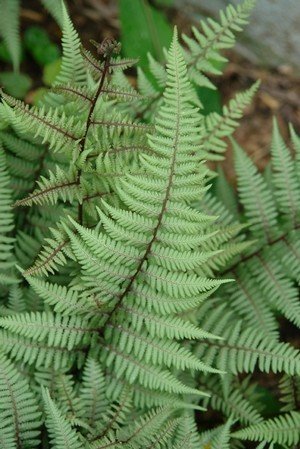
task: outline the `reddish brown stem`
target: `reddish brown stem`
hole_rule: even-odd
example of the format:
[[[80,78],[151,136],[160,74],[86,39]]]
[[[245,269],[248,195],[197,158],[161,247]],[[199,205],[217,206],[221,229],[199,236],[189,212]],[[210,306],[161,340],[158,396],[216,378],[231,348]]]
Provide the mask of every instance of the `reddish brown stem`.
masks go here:
[[[94,97],[91,102],[91,106],[89,112],[86,123],[85,132],[80,142],[80,153],[84,151],[85,146],[88,133],[92,120],[93,113],[95,109],[97,101],[99,97],[103,91],[104,82],[109,70],[110,64],[110,56],[107,56],[104,61],[104,66],[97,91]],[[82,226],[83,220],[83,205],[82,203],[78,205],[78,221]],[[82,171],[83,170],[79,169],[77,175],[77,184],[80,185]]]

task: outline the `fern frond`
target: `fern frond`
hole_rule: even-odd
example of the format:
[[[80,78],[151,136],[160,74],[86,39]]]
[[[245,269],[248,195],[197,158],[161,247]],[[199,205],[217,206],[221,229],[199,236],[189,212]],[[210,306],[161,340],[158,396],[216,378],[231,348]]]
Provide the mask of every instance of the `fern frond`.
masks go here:
[[[44,342],[37,342],[32,339],[21,336],[2,330],[0,332],[0,341],[4,352],[10,355],[11,358],[38,367],[48,367],[53,366],[56,371],[66,367],[70,367],[77,359],[80,365],[84,359],[85,353],[83,349],[77,349],[74,351],[70,352],[67,348],[58,346],[56,347],[47,346]]]
[[[132,390],[126,386],[122,390],[116,402],[111,404],[103,415],[101,421],[99,422],[94,430],[93,434],[90,438],[91,442],[96,444],[96,446],[105,439],[105,437],[111,434],[115,434],[116,441],[118,440],[117,435],[121,426],[124,426],[127,422],[127,417],[130,412],[132,412]],[[94,446],[92,443],[92,447]]]
[[[56,204],[59,198],[63,203],[67,201],[71,203],[75,200],[81,203],[82,201],[82,194],[77,178],[77,173],[72,169],[67,173],[57,166],[56,167],[56,173],[49,172],[48,178],[41,176],[40,179],[37,183],[39,188],[35,190],[26,198],[16,201],[14,206],[30,206],[34,204],[44,205],[45,204]]]
[[[151,364],[171,367],[173,366],[179,370],[192,369],[211,372],[217,372],[216,370],[204,364],[190,353],[188,350],[182,347],[176,342],[161,341],[157,338],[153,337],[149,338],[146,333],[141,332],[137,333],[121,325],[116,326],[110,325],[111,329],[110,332],[106,330],[106,338],[120,338],[119,348],[124,351],[129,347],[135,346],[134,356],[139,360]],[[1,324],[1,317],[0,319],[0,326]]]
[[[0,0],[0,8],[1,12],[0,19],[0,34],[4,41],[8,49],[12,59],[14,70],[18,71],[20,62],[21,52],[21,48],[19,32],[19,16],[20,0]]]
[[[47,142],[54,151],[73,150],[78,145],[83,134],[83,124],[74,120],[74,117],[66,117],[64,111],[60,117],[58,109],[50,108],[46,109],[44,106],[40,108],[34,107],[30,108],[22,102],[2,93],[2,95],[8,116],[10,117],[13,125],[18,131],[27,133],[30,131],[41,138],[43,143]]]
[[[211,342],[204,340],[197,347],[196,355],[204,361],[210,362],[214,361],[217,368],[226,372],[230,371],[234,374],[241,372],[253,372],[257,366],[262,372],[284,372],[291,375],[298,374],[300,369],[300,352],[287,343],[280,343],[265,336],[263,332],[258,333],[257,329],[251,327],[245,328],[242,322],[236,322],[233,318],[231,312],[224,313],[224,306],[220,306],[211,311],[209,320],[204,320],[200,323],[201,327],[208,331],[213,331],[222,335],[223,340]],[[202,307],[202,314],[207,305],[205,303]]]
[[[261,301],[261,294],[257,295],[257,292],[261,290],[257,279],[250,270],[245,271],[239,267],[230,272],[234,276],[235,280],[233,284],[225,286],[223,291],[230,300],[230,304],[235,312],[239,316],[250,326],[256,328],[260,331],[273,338],[278,338],[278,325],[273,313],[266,301]]]
[[[15,449],[25,447],[37,447],[40,443],[40,433],[39,429],[41,422],[41,415],[36,397],[29,387],[27,380],[5,356],[1,353],[0,358],[0,390],[1,394],[0,417],[0,443],[3,439],[4,444],[3,448],[8,449]]]
[[[51,441],[53,448],[58,449],[84,449],[84,444],[80,442],[79,437],[76,432],[62,414],[54,402],[51,398],[48,390],[43,388],[42,391],[46,414],[47,415],[46,422]]]
[[[300,440],[300,435],[299,431],[300,425],[300,413],[292,412],[289,414],[285,414],[273,419],[270,419],[264,422],[237,431],[231,434],[233,437],[244,440],[257,441],[262,441],[282,444],[283,445],[294,446],[298,444]]]
[[[284,412],[287,412],[299,409],[300,399],[300,376],[290,376],[284,375],[280,381],[279,386],[281,395],[280,399],[284,406],[280,409]]]
[[[290,279],[282,269],[281,264],[277,258],[281,253],[279,244],[279,247],[276,252],[276,257],[271,248],[270,250],[259,253],[255,259],[250,261],[248,264],[251,269],[252,276],[256,276],[258,282],[262,293],[270,305],[274,307],[282,313],[289,320],[299,326],[300,326],[300,307],[298,297],[298,290],[294,284],[293,279]],[[285,246],[281,251],[286,252]]]
[[[138,421],[121,430],[118,435],[120,440],[125,444],[138,445],[141,447],[146,447],[149,443],[155,436],[160,429],[164,427],[166,420],[170,415],[173,411],[171,407],[170,408],[164,407],[166,408],[161,408],[152,410],[146,414],[141,416]]]
[[[267,240],[270,239],[276,228],[277,216],[277,209],[270,191],[262,176],[252,162],[243,151],[236,143],[233,143],[235,154],[235,166],[238,179],[238,188],[241,201],[244,205],[246,218],[250,224],[254,234]]]
[[[14,264],[13,248],[14,238],[10,234],[14,227],[14,218],[11,207],[12,203],[12,192],[9,186],[10,180],[7,170],[5,157],[1,142],[0,145],[0,199],[1,197],[0,206],[0,269],[1,271],[0,284],[11,284],[12,278],[14,277],[12,272]]]
[[[278,205],[279,212],[286,216],[290,217],[293,227],[299,220],[300,188],[296,173],[293,159],[289,150],[286,146],[280,134],[277,122],[274,119],[274,125],[272,145],[271,147],[273,180],[275,188],[275,194]]]
[[[80,105],[86,103],[87,105],[91,104],[92,100],[92,93],[90,88],[78,86],[74,85],[71,81],[71,83],[65,84],[57,84],[50,90],[55,93],[59,93],[63,95],[68,99],[80,101]]]
[[[54,273],[58,266],[63,266],[66,264],[67,260],[66,256],[71,257],[70,252],[68,248],[69,244],[69,240],[65,232],[58,225],[57,228],[49,228],[52,236],[44,239],[42,249],[39,253],[33,265],[25,270],[24,275],[38,275],[50,273]]]
[[[57,346],[66,347],[69,351],[76,346],[87,345],[92,337],[93,333],[97,333],[97,328],[92,328],[87,320],[78,316],[69,317],[56,314],[55,315],[51,312],[32,312],[30,313],[20,314],[9,317],[0,318],[0,326],[16,334],[31,338],[35,341],[45,341],[48,346],[53,347]]]
[[[232,417],[239,420],[244,426],[263,421],[262,417],[258,411],[253,405],[253,401],[250,402],[247,397],[251,397],[253,400],[255,386],[249,385],[244,380],[241,385],[238,381],[232,380],[229,385],[228,391],[225,391],[224,384],[220,382],[220,376],[210,376],[200,375],[198,381],[198,383],[201,388],[209,393],[210,397],[203,401],[203,405],[206,409],[209,406],[214,410],[218,411],[229,418]],[[227,376],[231,376],[228,373]]]
[[[13,134],[6,131],[0,131],[0,139],[3,144],[5,149],[11,152],[16,156],[22,159],[27,161],[34,162],[38,159],[43,149],[41,146],[35,145],[30,142],[23,139]]]
[[[212,222],[207,216],[189,206],[195,198],[203,195],[206,189],[203,185],[204,170],[197,170],[201,157],[195,150],[199,140],[199,129],[196,118],[198,112],[190,103],[192,99],[192,89],[188,82],[186,67],[175,35],[170,51],[168,68],[169,78],[165,95],[165,103],[162,107],[155,124],[156,134],[149,135],[149,145],[153,151],[153,155],[144,155],[141,161],[141,168],[145,170],[145,177],[129,175],[120,180],[117,191],[127,209],[106,205],[99,213],[103,230],[88,230],[71,219],[73,230],[66,226],[65,230],[69,236],[73,253],[81,266],[81,280],[89,293],[105,301],[107,309],[101,332],[101,361],[114,370],[118,378],[124,377],[131,384],[136,381],[147,388],[171,392],[196,393],[195,389],[186,386],[171,373],[159,366],[212,370],[193,359],[190,354],[175,343],[163,342],[162,338],[206,338],[210,335],[176,315],[168,317],[143,309],[143,297],[164,298],[170,303],[174,300],[197,301],[203,299],[224,281],[198,275],[196,270],[206,264],[207,260],[216,255],[215,248],[209,251],[201,252],[201,245],[210,239],[216,232],[206,233],[207,222]]]
[[[186,447],[190,449],[195,449],[200,448],[200,440],[196,422],[195,423],[195,418],[193,413],[186,411],[182,415],[177,431],[176,440],[178,439],[178,445],[175,447],[182,448]]]
[[[26,302],[24,296],[25,296],[23,291],[22,290],[19,285],[12,285],[9,289],[7,307],[6,307],[1,310],[1,315],[10,315],[16,313],[20,313],[25,312],[26,308]]]
[[[183,39],[190,49],[186,55],[186,59],[189,70],[189,75],[192,81],[200,85],[214,87],[202,73],[207,72],[215,74],[221,74],[212,62],[217,61],[226,62],[225,58],[219,54],[220,50],[232,47],[235,43],[235,33],[240,32],[247,22],[249,16],[255,5],[255,0],[245,0],[236,7],[230,4],[225,10],[220,12],[220,23],[210,18],[205,21],[201,21],[200,25],[202,29],[201,33],[196,27],[191,28],[194,34],[194,39],[183,35]]]
[[[149,67],[157,82],[160,87],[163,88],[165,87],[167,79],[167,73],[164,66],[159,62],[155,60],[155,58],[149,53],[148,52]]]
[[[111,345],[107,344],[102,346],[102,361],[108,366],[113,365],[118,377],[124,376],[130,385],[135,383],[137,381],[142,385],[149,389],[164,391],[177,394],[183,394],[206,395],[206,393],[187,386],[179,380],[169,371],[160,369],[155,366],[147,365],[135,359],[134,357],[122,352]]]
[[[223,426],[219,427],[218,432],[214,435],[213,436],[211,444],[212,449],[220,449],[218,448],[226,449],[230,449],[230,440],[231,438],[230,429],[232,425],[233,424],[232,419],[229,419]]]
[[[83,381],[80,390],[80,399],[83,410],[83,415],[85,420],[91,428],[94,428],[101,420],[106,412],[108,405],[108,401],[106,395],[106,380],[99,364],[96,360],[91,357],[87,359],[83,373]]]
[[[85,66],[93,76],[94,78],[98,80],[100,78],[103,71],[103,63],[101,64],[92,54],[92,53],[83,47],[81,47],[80,50],[83,60]]]
[[[250,104],[260,84],[257,82],[249,89],[244,92],[238,93],[234,98],[230,100],[229,105],[223,107],[223,114],[219,115],[216,111],[205,117],[205,131],[202,140],[203,147],[207,154],[208,160],[218,160],[223,159],[222,154],[227,150],[227,144],[224,138],[230,137],[238,126],[239,124],[238,120],[243,116],[244,109]]]
[[[93,315],[101,310],[102,303],[95,297],[86,295],[86,294],[78,292],[76,289],[68,288],[55,283],[50,283],[32,276],[25,276],[26,279],[35,292],[48,304],[54,307],[54,311],[66,316],[73,315],[84,315],[86,316]]]
[[[69,17],[65,6],[63,2],[61,2],[63,33],[62,40],[63,54],[61,67],[59,73],[55,79],[53,85],[72,83],[74,85],[78,85],[83,86],[86,82],[87,78],[86,71],[80,49],[81,45],[79,37]]]

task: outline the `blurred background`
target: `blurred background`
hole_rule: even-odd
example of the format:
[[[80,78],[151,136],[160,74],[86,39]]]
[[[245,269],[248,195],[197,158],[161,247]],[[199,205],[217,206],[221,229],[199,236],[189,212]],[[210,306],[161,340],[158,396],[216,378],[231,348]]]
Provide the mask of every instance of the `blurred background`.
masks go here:
[[[251,155],[255,162],[262,168],[268,159],[272,116],[277,115],[284,136],[288,136],[287,124],[291,122],[299,134],[300,130],[300,0],[259,0],[246,31],[238,37],[238,43],[235,49],[227,54],[230,62],[224,66],[224,76],[212,80],[219,88],[219,92],[202,88],[200,94],[205,106],[205,113],[213,111],[221,112],[221,105],[227,102],[237,92],[247,88],[258,79],[263,83],[253,103],[247,110],[240,127],[235,134],[236,139]],[[172,26],[177,25],[180,31],[190,34],[191,26],[197,24],[202,17],[217,16],[219,10],[229,4],[228,0],[66,0],[70,14],[84,45],[91,49],[89,39],[100,41],[105,37],[113,37],[121,41],[123,54],[130,57],[138,57],[143,68],[147,74],[147,51],[159,60],[163,58],[162,47],[168,47],[172,34]],[[42,4],[57,2],[59,0],[20,0],[19,4],[21,61],[20,67],[14,70],[11,58],[4,42],[0,41],[0,83],[7,91],[31,104],[36,103],[51,83],[59,69],[61,52],[60,47],[61,32],[59,26]],[[230,157],[226,160],[226,171],[229,177],[233,176]],[[135,71],[129,74],[135,83]],[[231,0],[235,5],[239,1]]]

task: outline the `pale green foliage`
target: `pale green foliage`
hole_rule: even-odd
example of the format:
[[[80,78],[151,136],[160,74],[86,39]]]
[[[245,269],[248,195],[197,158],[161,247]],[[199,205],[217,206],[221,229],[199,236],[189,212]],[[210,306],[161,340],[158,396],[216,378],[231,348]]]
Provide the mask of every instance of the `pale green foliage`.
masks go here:
[[[232,425],[232,422],[230,418],[219,430],[218,433],[213,436],[211,444],[212,449],[219,449],[217,448],[229,449],[230,447],[230,437],[231,437],[230,433],[230,429]]]
[[[243,263],[233,265],[232,274],[237,280],[237,288],[228,287],[228,293],[232,307],[254,328],[258,328],[267,335],[278,337],[278,325],[273,313],[275,309],[296,325],[300,325],[300,311],[298,297],[298,290],[294,283],[299,279],[299,257],[298,253],[299,241],[299,217],[300,211],[298,198],[300,187],[297,175],[297,164],[281,137],[275,122],[272,145],[272,157],[271,188],[246,154],[235,143],[236,161],[236,167],[238,178],[238,187],[245,216],[250,224],[248,234],[250,239],[257,240],[245,254]],[[289,202],[289,209],[282,204]]]
[[[233,433],[233,436],[242,439],[248,439],[252,441],[258,441],[263,440],[269,442],[284,444],[290,446],[298,444],[300,439],[299,427],[300,425],[300,413],[292,412],[289,414],[282,415],[274,419],[267,420],[263,423],[257,424]]]
[[[234,143],[241,208],[224,175],[217,178],[205,165],[205,160],[222,158],[227,145],[223,139],[231,136],[258,85],[235,97],[220,115],[214,114],[204,117],[194,84],[211,86],[206,74],[219,74],[213,61],[224,61],[219,51],[234,45],[235,35],[246,24],[253,2],[248,0],[221,13],[220,22],[209,20],[193,31],[193,38],[183,38],[188,48],[182,48],[175,33],[165,64],[159,64],[149,55],[149,67],[157,83],[152,83],[139,69],[136,89],[123,72],[136,61],[120,59],[117,43],[109,41],[97,46],[97,57],[80,47],[80,40],[63,5],[43,0],[63,28],[63,58],[62,69],[42,104],[31,108],[3,93],[0,109],[0,209],[1,281],[0,334],[1,354],[0,385],[3,398],[0,409],[3,415],[1,447],[11,449],[35,447],[62,449],[135,449],[146,448],[237,449],[247,439],[259,441],[258,449],[272,448],[272,443],[280,442],[290,447],[298,442],[293,426],[298,426],[300,355],[290,343],[279,341],[278,313],[299,326],[300,318],[296,284],[299,279],[299,241],[297,237],[299,214],[300,144],[295,132],[291,131],[296,157],[292,157],[275,124],[272,148],[272,174],[266,179],[238,146]],[[282,373],[281,389],[282,411],[291,413],[265,422],[259,391],[251,376],[259,371],[266,373]],[[200,415],[195,423],[195,410],[202,414],[207,406],[223,415],[223,423],[206,432]],[[208,181],[218,185],[209,190]]]
[[[218,334],[222,335],[222,340],[210,341],[209,339],[197,345],[196,353],[202,360],[213,361],[215,366],[219,369],[226,372],[231,372],[236,375],[239,372],[252,372],[257,368],[264,372],[285,372],[291,375],[300,374],[300,352],[287,343],[280,343],[275,339],[268,338],[263,331],[259,332],[256,327],[246,327],[242,320],[235,319],[232,310],[225,311],[224,305],[218,306],[207,303],[202,308],[202,312],[205,319],[201,322],[201,327],[209,332],[213,331]],[[209,321],[207,318],[209,311]]]
[[[183,35],[183,40],[189,48],[184,50],[184,57],[187,65],[188,75],[193,84],[215,89],[207,74],[218,75],[222,73],[217,64],[224,64],[227,60],[219,51],[230,48],[235,44],[235,34],[242,31],[255,4],[255,0],[245,0],[235,8],[233,5],[228,5],[225,11],[221,11],[219,23],[211,18],[200,23],[201,32],[197,27],[192,27],[193,38]],[[223,137],[230,137],[238,125],[238,120],[242,117],[244,109],[249,105],[259,84],[254,84],[250,89],[235,96],[223,110],[223,115],[212,113],[203,119],[202,143],[206,160],[219,160],[224,158],[223,153],[227,148],[227,144]],[[146,96],[144,102],[146,103],[142,110],[146,117],[152,122],[155,112],[161,103],[162,97],[162,89],[165,85],[167,75],[165,66],[149,55],[149,66],[156,80],[157,86],[149,81],[141,70],[139,72],[138,83],[141,93]],[[201,99],[193,92],[193,101],[201,107]]]
[[[290,447],[297,443],[298,433],[293,434],[294,423],[298,415],[293,412],[299,408],[299,354],[291,347],[279,342],[279,331],[278,314],[282,315],[296,326],[300,325],[299,293],[298,289],[299,275],[299,194],[300,190],[297,154],[298,138],[292,128],[291,134],[296,154],[295,159],[280,134],[278,126],[275,121],[271,147],[271,165],[268,178],[259,172],[245,152],[233,141],[240,199],[240,220],[247,219],[249,226],[244,232],[246,237],[254,241],[251,247],[227,269],[225,275],[234,277],[237,285],[224,285],[220,293],[222,303],[218,300],[221,309],[224,297],[227,305],[226,314],[236,313],[241,321],[239,325],[231,319],[232,327],[227,322],[225,334],[221,323],[227,320],[224,315],[218,321],[218,326],[223,337],[228,332],[230,343],[226,350],[226,342],[220,342],[223,354],[217,354],[225,364],[230,351],[231,355],[230,362],[234,371],[239,368],[235,363],[240,360],[242,370],[251,369],[252,355],[248,351],[246,367],[243,361],[243,344],[249,342],[252,349],[258,344],[260,357],[264,357],[264,344],[269,354],[274,350],[278,354],[270,359],[261,360],[257,365],[263,370],[284,370],[285,358],[291,356],[292,365],[288,362],[289,375],[284,375],[280,384],[281,390],[282,411],[291,411],[293,414],[277,418],[273,421],[255,425],[235,433],[234,436],[258,441],[279,442]],[[222,199],[227,193],[227,200],[231,192],[223,179]],[[213,344],[209,351],[210,361],[213,356]],[[238,211],[234,204],[232,210]],[[225,365],[218,365],[223,370]],[[212,331],[211,326],[205,330]],[[232,350],[236,353],[234,360]],[[232,197],[228,204],[232,205]],[[215,334],[217,328],[213,326]],[[213,313],[218,313],[216,308]]]
[[[45,405],[46,417],[46,424],[49,430],[50,437],[53,449],[58,449],[62,448],[71,449],[82,449],[85,447],[80,443],[79,438],[75,431],[72,428],[71,424],[64,418],[55,404],[51,398],[47,390],[43,390],[43,397]]]
[[[234,33],[242,31],[255,4],[254,0],[245,0],[235,8],[229,4],[225,10],[220,12],[220,23],[210,18],[201,22],[202,33],[196,27],[192,27],[194,38],[183,37],[190,50],[186,55],[186,59],[189,69],[189,73],[191,80],[195,81],[197,84],[212,87],[211,83],[203,74],[203,72],[217,74],[221,73],[214,64],[214,62],[224,62],[227,60],[220,54],[220,50],[229,48],[233,46],[235,42],[235,37]]]
[[[251,377],[246,377],[242,382],[235,376],[231,374],[227,374],[222,377],[221,383],[219,376],[207,376],[203,375],[199,376],[198,382],[201,388],[209,393],[209,397],[202,402],[204,406],[210,405],[213,409],[222,413],[228,418],[232,417],[240,421],[242,424],[247,425],[254,423],[261,422],[263,419],[260,412],[254,404],[258,399],[259,396],[256,391],[257,385],[251,381]],[[253,401],[252,402],[248,401],[250,397]]]

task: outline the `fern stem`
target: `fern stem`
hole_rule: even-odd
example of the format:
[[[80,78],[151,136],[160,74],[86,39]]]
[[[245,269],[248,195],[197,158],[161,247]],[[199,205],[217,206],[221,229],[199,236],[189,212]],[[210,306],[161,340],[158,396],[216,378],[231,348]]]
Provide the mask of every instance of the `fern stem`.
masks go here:
[[[80,141],[80,153],[84,150],[88,132],[92,121],[92,117],[97,101],[103,90],[104,82],[109,70],[110,64],[110,59],[111,57],[110,54],[104,58],[104,66],[97,91],[94,97],[91,102],[91,106],[88,115],[86,123],[85,131],[84,135]],[[82,226],[83,222],[83,203],[78,203],[78,221]],[[80,183],[82,171],[83,170],[79,169],[77,175],[77,184],[79,185]]]
[[[106,426],[102,432],[91,440],[89,441],[92,442],[96,441],[107,435],[108,432],[112,429],[114,425],[117,421],[119,416],[123,409],[126,404],[126,401],[129,395],[129,390],[130,392],[129,388],[122,402],[119,403],[119,405],[115,411],[115,412],[111,418],[108,422]],[[121,442],[122,444],[124,443],[122,442]]]
[[[144,264],[147,260],[151,252],[152,247],[157,238],[157,234],[161,226],[164,214],[166,210],[168,202],[170,198],[170,194],[172,187],[174,178],[178,146],[180,122],[180,116],[181,115],[177,114],[176,121],[176,133],[174,137],[173,150],[170,167],[170,174],[167,183],[166,187],[165,196],[163,200],[160,212],[157,218],[157,222],[152,232],[152,237],[148,244],[142,257],[136,269],[129,282],[125,288],[123,292],[119,297],[115,305],[109,313],[108,318],[102,327],[99,331],[99,334],[102,335],[104,328],[104,326],[108,324],[112,316],[121,304],[125,296],[130,292],[135,281],[137,277],[141,271]],[[177,110],[180,110],[179,105],[180,99],[178,98]]]
[[[56,255],[57,254],[68,244],[68,240],[64,240],[64,241],[60,243],[46,259],[40,264],[39,265],[35,265],[27,269],[24,273],[24,275],[32,275],[34,274],[48,264]]]
[[[31,195],[23,199],[19,200],[15,202],[14,207],[23,206],[21,205],[26,205],[26,202],[30,201],[46,194],[66,187],[70,187],[76,185],[77,185],[77,181],[70,181],[72,182],[64,183],[47,188]]]

